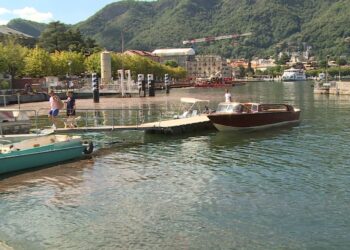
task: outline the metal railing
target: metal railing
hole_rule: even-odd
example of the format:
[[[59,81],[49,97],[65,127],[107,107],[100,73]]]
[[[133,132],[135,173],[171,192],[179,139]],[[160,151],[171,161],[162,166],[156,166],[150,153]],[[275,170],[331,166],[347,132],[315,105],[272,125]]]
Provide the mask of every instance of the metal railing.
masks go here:
[[[142,124],[146,122],[152,122],[157,121],[161,122],[163,115],[163,110],[148,110],[136,108],[116,108],[100,108],[98,109],[76,109],[75,121],[79,127],[92,127],[111,126],[112,129],[118,126],[131,126],[138,127]],[[50,126],[50,121],[48,118],[48,109],[39,109],[36,114],[35,120],[35,124],[40,128]],[[64,126],[64,124],[67,119],[66,110],[61,110],[57,118],[58,123],[59,127]]]
[[[7,100],[15,95],[8,95],[4,94],[6,95],[0,95],[0,97],[3,101],[2,105],[5,107],[7,106]],[[21,94],[17,93],[17,100],[18,106],[20,109],[20,95]]]
[[[108,108],[104,109],[76,109],[76,122],[79,127],[95,127],[110,126],[112,130],[116,127],[121,126],[125,127],[129,126],[138,128],[141,124],[151,122],[159,122],[159,126],[166,114],[163,110],[159,109],[122,108],[114,109],[112,108]],[[37,110],[11,109],[3,109],[3,110],[20,112],[28,116],[32,128],[37,131],[53,126],[48,116],[48,108],[42,108]],[[57,118],[58,127],[64,127],[67,119],[66,110],[61,110]],[[0,136],[2,133],[2,127],[0,122]]]
[[[36,117],[37,117],[37,111],[35,110],[31,110],[13,109],[9,109],[5,108],[7,109],[0,109],[2,111],[14,112],[14,114],[13,121],[10,120],[6,122],[0,122],[0,135],[1,135],[5,134],[3,132],[4,128],[8,127],[13,126],[17,129],[21,130],[20,126],[21,127],[27,127],[26,122],[30,122],[30,127],[35,129],[38,130],[38,125]]]

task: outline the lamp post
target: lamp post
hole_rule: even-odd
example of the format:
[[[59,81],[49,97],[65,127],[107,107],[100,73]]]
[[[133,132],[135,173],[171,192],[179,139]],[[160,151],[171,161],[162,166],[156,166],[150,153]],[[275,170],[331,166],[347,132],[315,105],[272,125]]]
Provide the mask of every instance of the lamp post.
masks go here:
[[[339,81],[341,81],[341,73],[340,70],[341,72],[340,68],[340,64],[341,62],[340,61],[341,57],[339,57],[338,67],[339,73]]]
[[[67,91],[69,87],[70,88],[71,83],[70,85],[71,77],[71,67],[72,61],[69,60],[68,63],[69,70],[68,71],[68,78],[67,89]]]
[[[326,83],[328,83],[328,65],[329,57],[331,56],[327,55],[326,59],[327,57],[326,64]]]

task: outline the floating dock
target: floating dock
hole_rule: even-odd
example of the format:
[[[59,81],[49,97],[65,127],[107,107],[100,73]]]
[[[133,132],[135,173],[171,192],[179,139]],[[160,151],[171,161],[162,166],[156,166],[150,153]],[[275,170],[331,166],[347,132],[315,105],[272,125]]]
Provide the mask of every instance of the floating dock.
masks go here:
[[[194,131],[215,129],[209,118],[205,115],[192,116],[194,117],[177,119],[167,120],[156,122],[149,123],[145,123],[138,125],[112,126],[83,127],[71,128],[58,128],[54,131],[57,133],[68,133],[91,132],[103,132],[110,131],[133,130],[139,130],[144,131],[147,133],[170,134],[181,134]]]
[[[323,83],[321,82],[316,84],[314,88],[314,93],[317,94],[324,94],[343,95],[350,95],[350,82],[348,81],[332,81],[328,83]]]

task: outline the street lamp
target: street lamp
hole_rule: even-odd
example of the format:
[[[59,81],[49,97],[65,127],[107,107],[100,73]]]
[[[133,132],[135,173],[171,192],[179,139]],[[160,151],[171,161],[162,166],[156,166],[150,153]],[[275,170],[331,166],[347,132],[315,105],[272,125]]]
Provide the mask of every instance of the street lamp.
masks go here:
[[[327,55],[326,66],[326,83],[328,83],[328,62],[330,57],[331,56]]]
[[[68,63],[69,70],[68,73],[68,78],[67,91],[68,89],[69,87],[70,89],[71,83],[70,85],[71,77],[71,67],[72,61],[69,60]]]

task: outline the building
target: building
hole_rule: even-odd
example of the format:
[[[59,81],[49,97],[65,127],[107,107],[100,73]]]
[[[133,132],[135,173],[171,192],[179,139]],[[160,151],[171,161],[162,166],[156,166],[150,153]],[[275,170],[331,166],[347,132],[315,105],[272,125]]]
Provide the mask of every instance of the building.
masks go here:
[[[133,50],[128,50],[124,52],[124,54],[133,56],[134,55],[135,55],[148,58],[156,62],[160,62],[160,57],[156,55],[155,55],[152,53],[147,51]]]
[[[172,49],[158,49],[153,51],[152,53],[154,56],[158,56],[160,59],[160,63],[165,63],[168,61],[173,61],[177,63],[180,67],[186,68],[187,63],[188,61],[192,61],[194,60],[195,52],[192,48],[176,48]]]
[[[251,61],[251,67],[255,70],[265,71],[269,68],[277,66],[274,59],[255,59]]]
[[[168,61],[172,61],[176,62],[179,66],[184,68],[187,72],[187,76],[192,79],[199,78],[205,78],[216,75],[217,76],[218,74],[223,77],[232,77],[232,69],[225,59],[223,59],[219,56],[211,55],[195,55],[195,51],[191,48],[176,48],[172,49],[158,49],[152,52],[152,53],[160,58],[160,63],[165,63]]]
[[[225,78],[228,77],[232,77],[232,69],[225,59],[223,59],[219,56],[209,55],[198,55],[191,61],[187,61],[186,69],[188,74],[188,77],[193,78],[206,78],[211,76],[220,75]]]

